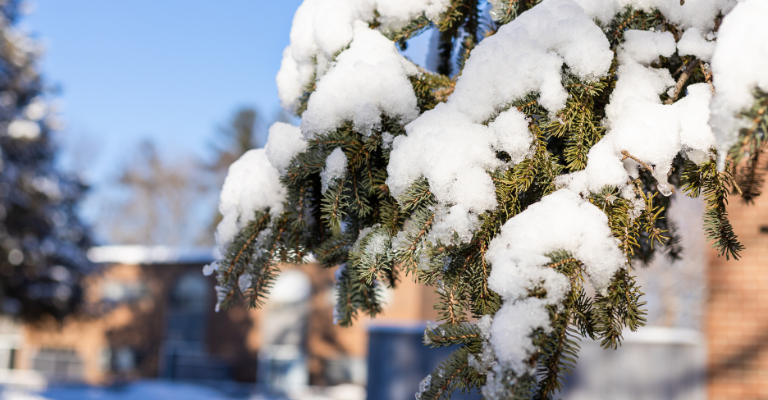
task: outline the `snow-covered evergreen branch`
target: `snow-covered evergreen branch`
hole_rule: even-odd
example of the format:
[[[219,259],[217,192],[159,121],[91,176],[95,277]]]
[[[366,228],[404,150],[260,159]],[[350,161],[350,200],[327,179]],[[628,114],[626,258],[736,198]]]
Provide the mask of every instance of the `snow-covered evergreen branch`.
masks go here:
[[[624,328],[635,330],[645,322],[641,292],[631,273],[632,264],[648,262],[660,248],[674,258],[680,251],[674,228],[665,218],[670,196],[678,192],[707,198],[706,230],[722,254],[737,258],[741,247],[727,218],[727,197],[738,191],[747,202],[759,195],[766,129],[768,38],[768,5],[763,1],[645,0],[493,0],[489,11],[475,0],[305,0],[298,10],[277,80],[282,105],[302,118],[301,127],[278,125],[272,129],[266,150],[252,150],[232,167],[222,194],[223,221],[218,233],[224,259],[207,270],[217,270],[224,301],[239,290],[255,304],[269,284],[253,284],[255,278],[271,274],[277,262],[302,262],[310,250],[323,267],[339,266],[336,321],[347,326],[361,312],[376,316],[382,306],[378,293],[383,286],[395,287],[402,273],[438,291],[441,326],[428,328],[424,342],[436,346],[462,344],[438,369],[425,379],[417,399],[447,398],[452,390],[480,389],[487,399],[551,398],[576,360],[578,335],[601,339],[605,348],[617,348]],[[409,38],[435,28],[436,71],[425,71],[398,53]],[[233,284],[246,275],[251,285]],[[587,281],[597,294],[587,297]],[[263,229],[260,217],[271,221]]]

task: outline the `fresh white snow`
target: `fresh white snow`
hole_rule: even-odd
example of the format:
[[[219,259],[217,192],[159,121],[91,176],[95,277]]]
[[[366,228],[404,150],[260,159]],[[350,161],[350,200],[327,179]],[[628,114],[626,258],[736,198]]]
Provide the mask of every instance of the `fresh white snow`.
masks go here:
[[[282,212],[286,194],[286,190],[279,181],[279,171],[271,165],[265,149],[255,149],[247,152],[238,160],[231,165],[221,192],[219,210],[224,217],[217,228],[217,241],[220,253],[224,253],[239,231],[244,228],[246,224],[254,218],[256,211],[269,209],[271,215],[276,216]]]
[[[286,123],[276,122],[269,129],[269,134],[267,143],[265,147],[266,154],[270,164],[282,174],[288,168],[293,157],[306,150],[307,144],[301,132],[300,128]]]
[[[749,123],[736,115],[741,111],[752,106],[754,99],[751,92],[757,87],[768,93],[768,39],[768,25],[765,20],[768,16],[768,2],[761,0],[744,0],[737,5],[723,20],[717,35],[717,44],[712,59],[713,82],[716,93],[712,102],[712,115],[710,121],[717,137],[721,166],[724,161],[725,154],[736,141],[739,128]]]
[[[358,20],[354,25],[354,39],[347,50],[343,51],[337,58],[326,74],[318,80],[316,89],[310,97],[306,111],[302,116],[301,129],[307,139],[311,139],[314,135],[331,131],[339,127],[342,122],[349,120],[353,122],[356,131],[366,133],[380,126],[382,113],[406,123],[418,117],[417,100],[407,76],[419,73],[417,67],[398,53],[394,43],[386,38],[379,32],[368,28],[367,24]]]
[[[343,151],[340,147],[333,150],[329,156],[327,157],[325,166],[321,172],[321,185],[322,193],[325,193],[328,189],[331,183],[338,179],[342,178],[346,175],[348,167],[348,159]]]

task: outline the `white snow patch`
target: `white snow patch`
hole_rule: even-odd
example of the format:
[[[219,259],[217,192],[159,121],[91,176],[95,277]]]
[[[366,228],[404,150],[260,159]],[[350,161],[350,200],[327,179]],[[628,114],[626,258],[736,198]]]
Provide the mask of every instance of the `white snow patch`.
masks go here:
[[[217,228],[217,241],[220,252],[224,253],[239,231],[253,218],[256,211],[269,208],[271,216],[276,216],[282,213],[286,190],[279,181],[279,172],[269,162],[265,149],[255,149],[247,152],[230,166],[229,171],[224,183],[220,197],[219,210],[223,217]]]
[[[565,105],[567,93],[561,84],[561,67],[564,63],[579,77],[588,80],[600,77],[608,72],[613,56],[607,39],[602,31],[583,10],[579,5],[570,0],[549,0],[520,15],[517,19],[501,27],[496,34],[484,40],[473,49],[454,91],[448,102],[464,113],[474,122],[488,121],[503,106],[532,92],[540,92],[540,103],[552,113],[560,109]]]
[[[551,260],[545,255],[558,250],[565,250],[582,262],[593,286],[599,292],[604,292],[617,271],[625,266],[625,258],[610,230],[607,218],[601,210],[575,193],[567,189],[562,189],[529,206],[526,210],[507,221],[502,227],[501,233],[492,240],[485,257],[493,267],[488,281],[489,287],[502,296],[504,303],[493,319],[490,341],[499,360],[509,366],[518,374],[524,373],[527,367],[524,361],[536,350],[530,338],[533,329],[541,328],[548,332],[550,328],[549,314],[545,306],[559,304],[570,289],[570,283],[567,277],[546,266]],[[546,298],[529,298],[528,291],[537,288],[546,289]]]
[[[245,293],[252,285],[252,280],[253,276],[248,273],[243,273],[238,279],[238,286],[241,292]]]
[[[491,241],[485,259],[494,267],[489,279],[489,286],[506,298],[513,299],[522,295],[519,279],[527,280],[535,283],[536,276],[531,275],[525,276],[517,274],[547,274],[543,272],[530,272],[536,266],[542,266],[549,262],[544,255],[559,250],[566,250],[582,262],[593,286],[599,291],[605,290],[615,274],[625,263],[625,258],[610,230],[607,217],[600,209],[571,190],[561,189],[545,197],[508,221],[502,226],[501,233]],[[544,286],[548,293],[548,298],[558,302],[564,291],[555,281],[552,287]],[[566,284],[568,280],[559,282]]]
[[[379,20],[384,30],[395,30],[403,28],[414,19],[423,14],[430,20],[435,21],[439,16],[450,4],[450,0],[377,0],[377,10],[380,15]]]
[[[442,102],[434,109],[426,112],[406,127],[407,134],[396,137],[393,142],[393,148],[387,170],[389,175],[386,182],[395,197],[400,197],[413,182],[423,175],[429,180],[430,189],[440,203],[462,204],[468,211],[480,213],[496,207],[495,188],[490,177],[485,171],[500,167],[501,163],[496,157],[493,145],[500,142],[494,130],[481,124],[472,122],[465,114],[458,112],[448,104]]]
[[[379,29],[383,31],[395,30],[400,28],[422,13],[434,21],[448,6],[450,0],[304,0],[295,13],[290,35],[290,45],[285,49],[280,70],[277,77],[278,91],[282,106],[289,112],[294,112],[306,87],[313,78],[319,79],[327,72],[332,60],[351,43],[357,35],[356,30],[360,23],[366,26],[374,20],[376,12],[378,15]]]
[[[625,34],[626,41],[619,49],[618,57],[620,61],[616,86],[606,107],[606,118],[604,122],[609,131],[588,153],[588,162],[585,170],[558,177],[557,184],[581,193],[596,192],[606,186],[625,187],[631,178],[636,177],[640,164],[630,158],[624,158],[623,151],[640,160],[653,169],[653,175],[657,180],[659,190],[665,195],[670,195],[673,189],[667,181],[667,175],[675,156],[682,150],[695,162],[700,163],[708,159],[708,151],[715,145],[713,133],[707,122],[709,115],[709,103],[712,95],[708,85],[704,83],[689,86],[687,96],[673,104],[668,105],[662,104],[659,95],[676,84],[668,70],[647,67],[661,55],[668,56],[675,52],[675,41],[670,33],[629,30]]]
[[[551,331],[551,326],[548,312],[545,307],[547,303],[545,299],[531,298],[516,302],[505,302],[495,315],[491,329],[490,343],[492,344],[499,361],[512,369],[517,375],[522,375],[530,369],[525,362],[536,350],[531,338],[534,329],[540,328],[547,333]]]
[[[398,52],[394,43],[378,32],[370,29],[362,22],[355,22],[354,39],[348,49],[340,54],[333,65],[323,77],[318,80],[316,89],[309,99],[307,110],[302,116],[301,129],[307,139],[311,139],[314,135],[334,130],[345,120],[352,120],[355,130],[368,134],[373,129],[381,126],[381,113],[399,119],[405,124],[418,116],[417,100],[407,76],[418,74],[418,69]]]
[[[269,134],[267,143],[265,147],[267,157],[273,167],[283,174],[290,164],[291,160],[298,154],[306,150],[307,144],[301,132],[300,128],[292,125],[280,122],[275,122],[269,129]]]
[[[679,55],[683,56],[688,55],[692,55],[705,62],[709,62],[711,59],[715,49],[716,43],[712,42],[706,40],[701,31],[697,28],[690,28],[685,31],[677,45]]]
[[[738,129],[750,123],[738,117],[738,113],[752,106],[754,99],[752,92],[756,87],[768,93],[768,39],[768,23],[768,2],[761,0],[745,0],[740,2],[723,20],[717,35],[717,43],[712,59],[713,82],[716,93],[711,105],[712,112],[710,122],[714,129],[718,144],[721,165],[724,161],[724,156],[738,138]]]
[[[348,165],[348,160],[345,154],[341,148],[335,148],[327,158],[325,166],[320,175],[321,179],[322,193],[324,193],[328,190],[329,186],[334,180],[342,178],[346,175]]]
[[[561,83],[561,67],[565,62],[573,73],[584,79],[594,79],[607,73],[613,57],[608,41],[599,27],[572,0],[549,0],[524,13],[473,49],[451,97],[406,126],[407,135],[395,137],[389,165],[387,184],[395,197],[400,197],[415,180],[425,176],[440,207],[451,207],[450,218],[437,219],[439,232],[431,236],[444,238],[454,230],[464,241],[478,225],[477,216],[496,207],[495,186],[487,172],[519,162],[529,155],[533,139],[525,115],[514,108],[503,111],[512,102],[532,92],[540,92],[540,101],[551,113],[564,107],[567,94]],[[495,156],[500,151],[507,152],[513,161],[507,165]],[[488,126],[483,124],[495,116]]]
[[[677,0],[574,0],[582,6],[587,14],[606,23],[612,20],[615,14],[621,11],[628,6],[648,12],[659,10],[669,21],[683,29],[694,27],[704,31],[714,30],[715,19],[720,12],[726,14],[735,4],[735,0],[686,0],[683,5]]]
[[[481,225],[477,215],[469,212],[464,205],[458,204],[449,208],[444,206],[437,206],[435,213],[434,223],[427,237],[427,240],[436,244],[438,240],[445,244],[457,244],[470,242],[474,233]]]

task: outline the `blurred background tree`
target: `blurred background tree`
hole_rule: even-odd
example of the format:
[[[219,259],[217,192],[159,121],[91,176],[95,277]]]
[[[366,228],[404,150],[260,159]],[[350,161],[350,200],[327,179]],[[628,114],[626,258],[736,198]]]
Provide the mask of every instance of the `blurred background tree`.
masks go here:
[[[57,147],[51,134],[59,124],[46,97],[46,90],[38,68],[41,46],[16,26],[23,2],[15,0],[0,1],[0,268],[0,312],[27,320],[37,320],[46,315],[60,319],[74,311],[81,300],[81,277],[90,269],[85,252],[91,243],[87,229],[80,220],[76,211],[78,203],[86,192],[86,185],[76,176],[65,173],[56,168]]]
[[[263,147],[266,143],[267,133],[266,122],[289,121],[290,117],[284,111],[279,111],[270,119],[262,118],[258,110],[251,106],[242,106],[235,109],[228,121],[217,127],[209,146],[213,150],[204,157],[189,155],[175,158],[171,158],[158,149],[156,142],[146,139],[139,144],[120,169],[101,191],[101,195],[110,198],[97,203],[99,209],[95,224],[96,231],[105,242],[115,244],[156,245],[189,247],[196,246],[213,246],[214,231],[221,219],[218,209],[218,196],[230,165],[250,149]]]
[[[196,238],[194,214],[200,209],[201,198],[205,193],[206,185],[197,178],[197,164],[194,159],[184,158],[177,160],[168,160],[159,153],[154,142],[147,140],[141,142],[112,182],[115,199],[103,203],[97,227],[100,235],[110,243],[121,244],[152,245],[165,245],[174,246],[190,244]]]

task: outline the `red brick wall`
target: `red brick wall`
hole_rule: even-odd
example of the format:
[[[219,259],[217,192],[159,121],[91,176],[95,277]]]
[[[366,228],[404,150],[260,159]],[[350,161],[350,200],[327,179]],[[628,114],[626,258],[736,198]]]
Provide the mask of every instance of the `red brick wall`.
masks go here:
[[[745,206],[737,196],[733,196],[732,203],[729,207],[730,219],[739,238],[745,248],[739,261],[727,261],[711,250],[708,278],[709,291],[705,327],[708,343],[708,391],[710,399],[768,399],[768,233],[761,233],[761,226],[768,228],[768,194],[756,199],[755,205]]]

